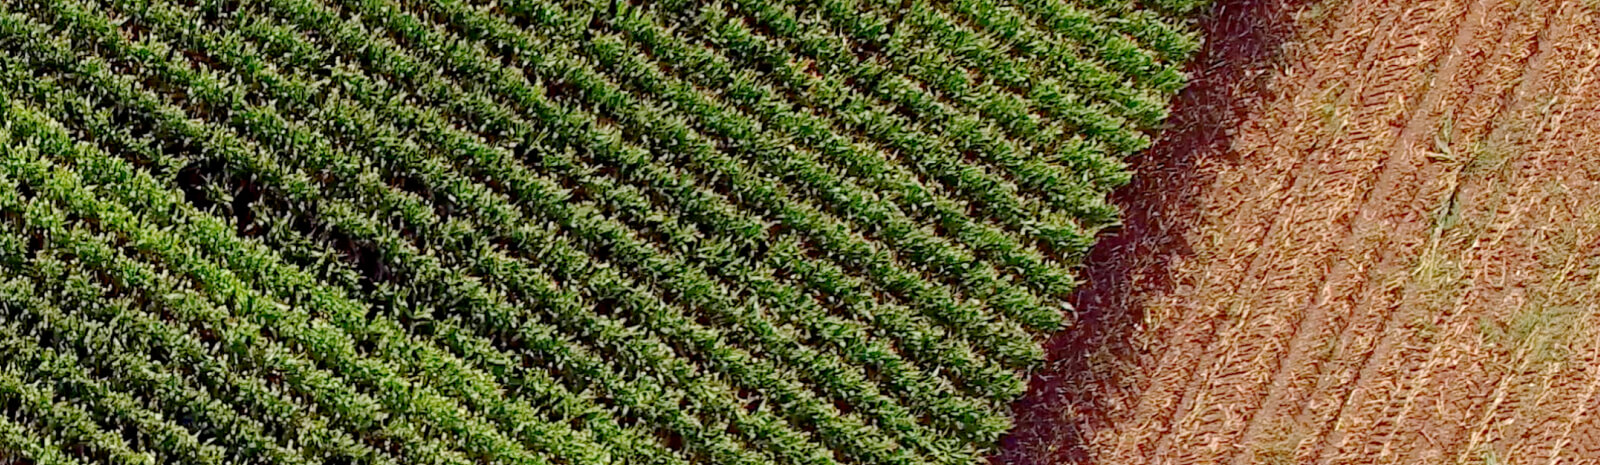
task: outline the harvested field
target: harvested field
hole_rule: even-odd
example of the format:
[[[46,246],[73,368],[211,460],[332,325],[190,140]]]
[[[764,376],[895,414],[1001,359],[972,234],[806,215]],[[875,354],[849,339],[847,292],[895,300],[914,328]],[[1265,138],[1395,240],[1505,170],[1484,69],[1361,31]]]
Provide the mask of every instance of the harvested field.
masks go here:
[[[1600,156],[1599,9],[1584,1],[1429,0],[1290,2],[1225,0],[1205,23],[1208,45],[1193,65],[1196,80],[1177,101],[1165,139],[1137,162],[1135,182],[1119,194],[1126,226],[1098,246],[1087,264],[1087,284],[1075,297],[1083,318],[1052,341],[1048,366],[1036,373],[998,463],[1161,464],[1221,463],[1416,464],[1600,463]]]

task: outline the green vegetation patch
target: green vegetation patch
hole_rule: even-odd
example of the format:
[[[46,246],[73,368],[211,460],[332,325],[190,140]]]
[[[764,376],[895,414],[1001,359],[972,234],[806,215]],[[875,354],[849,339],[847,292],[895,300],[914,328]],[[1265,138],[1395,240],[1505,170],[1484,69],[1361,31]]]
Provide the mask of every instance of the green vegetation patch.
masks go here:
[[[0,460],[37,463],[508,464],[903,464],[980,462],[1011,425],[1008,404],[1025,389],[1027,369],[1044,357],[1039,343],[1063,323],[1076,262],[1118,214],[1105,195],[1129,179],[1123,158],[1149,146],[1198,42],[1182,18],[1199,4],[1108,0],[791,1],[443,0],[2,0],[0,15],[0,438]]]

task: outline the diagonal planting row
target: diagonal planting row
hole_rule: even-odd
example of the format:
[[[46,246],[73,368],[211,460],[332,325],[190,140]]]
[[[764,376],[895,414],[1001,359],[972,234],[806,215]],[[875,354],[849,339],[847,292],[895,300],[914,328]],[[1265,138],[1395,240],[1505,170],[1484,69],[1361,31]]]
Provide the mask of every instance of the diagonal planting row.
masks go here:
[[[838,161],[864,184],[887,183],[878,189],[888,195],[907,192],[948,190],[947,198],[970,202],[1028,243],[1038,242],[1062,254],[1075,254],[1088,231],[1104,223],[1097,219],[1111,214],[1101,199],[1083,194],[1092,187],[1064,177],[1034,156],[1007,139],[995,137],[991,121],[956,111],[921,89],[921,85],[874,62],[855,59],[849,44],[834,36],[768,37],[745,25],[752,19],[736,17],[714,7],[704,7],[702,16],[693,21],[675,21],[669,26],[689,30],[707,52],[689,48],[686,54],[660,45],[675,38],[658,30],[642,34],[637,27],[630,27],[629,36],[651,45],[650,53],[695,66],[681,71],[706,89],[729,89],[723,93],[742,105],[763,110],[782,110],[792,102],[809,111],[782,113],[765,112],[771,128],[802,127],[793,137]],[[924,220],[963,225],[966,208],[953,209],[950,202],[929,203],[927,194],[896,201],[897,207],[914,214],[922,213]],[[816,33],[816,28],[802,28],[787,11],[768,8],[759,15],[768,30]],[[1121,167],[1091,146],[1080,142],[1066,144],[1065,159],[1100,160],[1097,166],[1114,171]],[[1008,248],[999,258],[1000,263],[1025,267],[1031,280],[1040,278],[1038,263],[1023,262]],[[775,89],[730,86],[763,79],[751,69],[771,69],[767,76],[782,85]],[[709,70],[700,65],[719,61],[717,49],[725,51],[736,66],[723,65]],[[883,147],[883,154],[848,139],[851,133],[868,135],[868,143]],[[802,41],[807,56],[793,55],[783,44]],[[972,155],[981,155],[1006,168],[998,169],[971,161]],[[826,74],[813,74],[809,68],[826,69]],[[1067,287],[1045,288],[1049,292],[1063,292]],[[964,237],[957,229],[952,236]]]
[[[879,464],[974,463],[1010,425],[1006,404],[1023,390],[1024,369],[1042,357],[1038,339],[1061,324],[1061,299],[1075,286],[1070,264],[1116,216],[1104,193],[1127,180],[1120,157],[1147,146],[1194,43],[1170,17],[1118,2],[878,1],[663,3],[586,0],[268,0],[264,2],[128,0],[16,1],[0,4],[0,240],[0,399],[0,447],[41,463],[154,463]]]
[[[201,295],[206,298],[224,299],[215,303],[231,307],[241,306],[264,314],[265,320],[273,323],[269,332],[291,340],[297,345],[319,344],[311,354],[319,358],[316,362],[339,372],[333,374],[296,364],[296,355],[289,353],[290,367],[313,370],[304,375],[288,376],[299,392],[335,414],[338,420],[365,434],[396,435],[391,445],[449,448],[449,444],[461,443],[471,447],[477,440],[494,439],[493,431],[474,431],[459,424],[471,420],[455,418],[469,409],[440,409],[425,413],[408,411],[412,408],[430,410],[427,405],[402,406],[427,403],[429,388],[419,385],[410,386],[402,378],[390,378],[389,382],[372,382],[370,376],[383,376],[387,363],[423,364],[419,366],[401,366],[401,370],[427,369],[430,373],[412,374],[412,379],[428,378],[442,389],[449,389],[459,399],[472,399],[460,384],[470,384],[474,377],[472,371],[451,367],[452,359],[447,356],[429,355],[432,348],[410,344],[392,333],[392,322],[376,321],[363,324],[361,315],[348,310],[307,321],[307,314],[293,311],[281,302],[274,302],[247,289],[229,288],[235,292],[251,292],[243,295]],[[221,262],[236,269],[218,269],[216,262],[188,261],[205,252],[183,248],[196,246],[185,241],[211,239],[207,245],[221,248],[219,253],[239,253],[240,241],[230,236],[224,224],[199,215],[199,230],[189,237],[176,237],[150,225],[139,225],[142,229],[119,232],[128,235],[141,235],[141,252],[154,253],[172,262],[162,263],[170,269],[177,269],[202,282],[200,287],[214,289],[239,284],[229,271],[258,273],[257,282],[290,288],[305,293],[306,305],[318,309],[317,315],[332,312],[345,304],[336,292],[323,288],[292,286],[306,278],[296,270],[268,262],[266,269],[260,267],[264,249],[253,247],[257,255],[235,255]],[[183,203],[170,191],[150,190],[155,183],[147,177],[135,177],[126,163],[114,159],[96,158],[82,161],[89,164],[77,167],[105,174],[98,191],[125,189],[126,200],[155,204],[149,208],[179,209],[180,213],[199,214],[190,209],[186,213]],[[115,204],[95,203],[98,199],[75,199],[89,206],[72,214],[94,219],[98,223],[113,223],[120,216],[106,216],[112,213],[126,214]],[[426,441],[413,434],[404,434],[406,429],[420,425],[425,427],[436,420],[437,426],[470,437],[462,441]],[[371,342],[384,350],[388,360],[375,360],[358,354],[351,346],[367,341],[351,341],[352,336],[364,333],[379,340]],[[165,299],[183,298],[182,285],[163,281],[159,283],[132,282],[134,289],[153,289]],[[341,388],[342,379],[356,379],[366,387],[377,389],[377,400],[385,406],[384,412],[370,408],[374,401],[362,394]],[[229,348],[255,353],[239,345],[250,338],[247,324],[239,334],[241,322],[208,320],[219,324],[220,328],[247,339],[230,344]],[[49,180],[66,179],[63,183],[71,187],[74,173],[59,168]],[[412,421],[401,421],[397,424],[384,424],[392,415],[420,415]],[[535,418],[521,418],[517,424],[524,428],[533,428],[542,423]],[[67,194],[92,195],[96,188],[91,186]],[[535,437],[549,437],[560,430],[533,431]],[[145,268],[144,278],[151,276],[169,277],[151,268]],[[510,405],[482,409],[496,413],[515,408]],[[46,171],[26,165],[20,165],[19,172]],[[282,348],[260,351],[269,355],[283,353]],[[118,263],[115,268],[122,270],[137,264]],[[599,461],[590,458],[575,460],[581,463],[593,463]],[[407,460],[421,460],[428,457],[409,455]],[[280,299],[288,300],[296,294],[279,295]],[[490,450],[498,456],[512,452]],[[213,312],[200,317],[219,318]],[[289,370],[281,365],[273,365],[276,370]],[[165,227],[189,226],[182,222]],[[243,242],[247,253],[253,244]],[[332,389],[332,392],[317,392],[318,388]],[[97,207],[102,216],[89,216],[95,212]],[[501,442],[490,446],[503,447],[508,445]],[[333,318],[333,327],[324,318]],[[147,248],[171,247],[152,251]],[[272,276],[273,271],[286,273]]]
[[[560,337],[556,332],[547,330],[542,334],[528,334],[527,336],[539,336],[546,340],[552,337]],[[341,221],[360,222],[361,218],[352,218],[347,216]],[[353,210],[347,204],[342,210],[348,212]],[[225,147],[233,147],[229,145],[222,145],[222,150],[229,150]],[[573,355],[571,354],[557,354],[563,357]],[[235,151],[232,155],[243,155]],[[647,342],[645,341],[629,341],[630,343],[637,342]],[[252,163],[248,161],[244,161],[240,164]],[[593,361],[593,358],[587,358],[587,360]],[[205,130],[206,128],[195,128]],[[537,342],[536,338],[533,342]],[[449,377],[444,378],[449,380]],[[585,359],[581,357],[579,359]]]

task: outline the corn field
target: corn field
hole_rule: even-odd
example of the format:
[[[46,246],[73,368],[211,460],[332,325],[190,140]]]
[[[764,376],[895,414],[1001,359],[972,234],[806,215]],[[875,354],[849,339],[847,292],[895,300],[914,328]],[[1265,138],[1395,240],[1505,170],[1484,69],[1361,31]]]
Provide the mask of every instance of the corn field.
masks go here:
[[[1045,357],[1040,343],[1070,318],[1075,267],[1119,212],[1105,196],[1130,178],[1123,159],[1151,145],[1198,43],[1187,20],[1203,5],[1185,0],[254,0],[0,0],[0,459],[17,463],[214,464],[979,464],[1011,426],[1009,403],[1027,388],[1028,368]]]

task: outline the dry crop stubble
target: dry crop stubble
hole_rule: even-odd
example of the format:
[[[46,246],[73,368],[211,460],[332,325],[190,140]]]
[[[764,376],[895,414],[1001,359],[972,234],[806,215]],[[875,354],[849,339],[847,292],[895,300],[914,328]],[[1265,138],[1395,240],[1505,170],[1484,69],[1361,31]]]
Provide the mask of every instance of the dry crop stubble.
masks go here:
[[[1600,44],[1595,9],[1578,2],[1484,0],[1302,3],[1224,2],[1207,23],[1208,42],[1164,141],[1135,163],[1141,177],[1119,199],[1129,215],[1125,227],[1096,251],[1088,266],[1088,286],[1076,297],[1086,319],[1056,341],[1050,367],[1035,378],[1034,391],[1018,408],[1019,428],[998,460],[1008,463],[1591,463],[1600,456],[1595,291],[1600,285],[1600,239],[1596,235],[1597,174],[1594,66]]]

